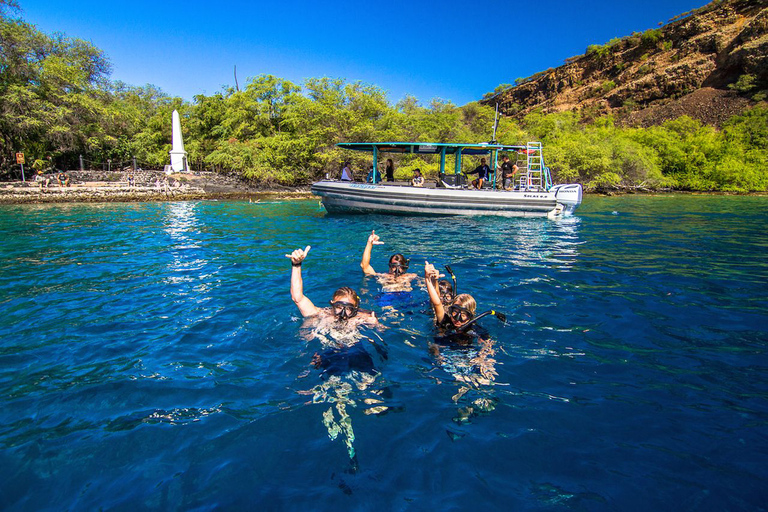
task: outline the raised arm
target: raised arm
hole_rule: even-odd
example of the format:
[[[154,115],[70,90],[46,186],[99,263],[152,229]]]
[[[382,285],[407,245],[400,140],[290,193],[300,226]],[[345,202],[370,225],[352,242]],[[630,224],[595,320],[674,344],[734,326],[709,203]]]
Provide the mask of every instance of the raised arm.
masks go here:
[[[445,315],[445,311],[437,289],[437,282],[439,278],[444,276],[439,273],[432,264],[425,261],[425,281],[431,304],[435,313],[436,322],[441,323],[443,320]]]
[[[299,309],[302,316],[307,317],[317,314],[319,310],[303,293],[303,281],[301,271],[301,266],[303,261],[306,257],[311,247],[309,245],[304,249],[296,249],[290,254],[284,255],[291,259],[292,267],[291,282],[290,289],[292,299]]]
[[[372,275],[377,274],[370,264],[371,254],[373,245],[380,245],[384,243],[380,241],[378,235],[375,235],[375,231],[372,231],[368,239],[362,258],[360,265],[365,275]]]

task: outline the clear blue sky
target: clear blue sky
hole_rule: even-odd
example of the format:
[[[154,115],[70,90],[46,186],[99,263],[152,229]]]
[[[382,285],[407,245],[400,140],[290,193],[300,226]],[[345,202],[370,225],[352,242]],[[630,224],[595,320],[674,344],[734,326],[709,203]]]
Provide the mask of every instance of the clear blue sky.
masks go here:
[[[233,1],[211,2],[167,0],[78,0],[19,0],[22,18],[48,34],[55,31],[90,41],[105,52],[113,67],[112,78],[133,85],[155,84],[168,94],[191,100],[196,93],[209,95],[234,84],[233,68],[235,64],[241,89],[248,78],[268,73],[301,84],[305,78],[328,76],[374,84],[385,90],[393,104],[410,93],[426,106],[435,97],[460,105],[479,99],[498,85],[562,64],[565,58],[584,53],[588,44],[602,44],[612,38],[652,28],[674,16],[706,4],[703,0],[493,1],[480,2],[447,0],[429,2],[420,0],[379,2],[375,1]]]

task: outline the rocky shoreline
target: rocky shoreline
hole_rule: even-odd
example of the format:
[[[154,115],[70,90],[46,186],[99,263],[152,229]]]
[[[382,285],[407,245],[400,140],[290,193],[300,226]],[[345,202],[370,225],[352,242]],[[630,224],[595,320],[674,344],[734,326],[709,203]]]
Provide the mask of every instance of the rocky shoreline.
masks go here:
[[[312,197],[308,187],[288,187],[272,188],[260,187],[236,177],[217,175],[212,173],[182,174],[166,175],[159,171],[140,171],[135,173],[91,171],[71,171],[67,173],[71,181],[68,186],[60,186],[53,176],[47,188],[34,181],[0,183],[0,204],[92,203],[113,202],[140,202],[206,200],[256,200],[264,198],[277,199],[300,199]],[[133,183],[128,182],[130,175]]]

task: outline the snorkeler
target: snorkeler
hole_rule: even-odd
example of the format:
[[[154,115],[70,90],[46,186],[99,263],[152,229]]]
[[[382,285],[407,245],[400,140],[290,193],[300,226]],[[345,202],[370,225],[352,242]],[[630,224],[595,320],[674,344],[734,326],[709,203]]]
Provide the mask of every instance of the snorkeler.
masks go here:
[[[370,264],[371,256],[373,245],[381,245],[385,242],[380,241],[379,236],[372,231],[368,239],[362,258],[360,265],[365,275],[369,275],[376,276],[378,281],[382,284],[382,290],[387,292],[408,291],[412,290],[411,282],[418,277],[415,273],[408,273],[409,261],[402,254],[398,253],[392,255],[389,260],[389,271],[386,273],[377,273]]]
[[[304,249],[297,249],[286,255],[292,262],[291,285],[291,296],[305,320],[303,328],[311,333],[307,339],[319,339],[324,349],[312,356],[312,365],[320,371],[321,382],[309,390],[301,391],[300,394],[311,394],[313,403],[327,402],[332,404],[323,414],[323,423],[331,440],[341,437],[347,449],[353,471],[357,470],[357,459],[354,444],[355,435],[352,426],[352,420],[347,407],[356,407],[357,401],[353,390],[360,392],[367,390],[369,395],[361,401],[366,405],[365,414],[381,414],[390,408],[383,403],[384,390],[370,389],[379,374],[371,357],[366,351],[360,341],[367,338],[359,332],[361,327],[382,327],[374,312],[360,309],[360,299],[355,291],[347,287],[340,288],[334,292],[328,308],[318,308],[303,293],[302,264],[310,249],[309,245]]]
[[[460,424],[470,421],[472,417],[481,412],[489,412],[495,408],[495,399],[490,386],[497,376],[494,342],[485,330],[475,324],[476,320],[486,315],[476,315],[476,302],[470,294],[454,295],[455,287],[450,288],[451,294],[441,291],[438,279],[444,276],[431,264],[425,261],[425,281],[435,315],[435,323],[441,332],[429,346],[429,351],[439,367],[451,374],[456,382],[460,383],[458,391],[452,398],[457,405],[468,400],[471,402],[459,408],[453,420]],[[472,398],[463,398],[470,392],[474,393]],[[449,288],[450,283],[442,280]],[[449,267],[447,269],[455,279]]]
[[[330,308],[319,308],[313,304],[311,300],[303,294],[303,282],[301,270],[301,266],[311,247],[307,245],[305,249],[297,249],[285,256],[291,259],[292,266],[291,283],[291,296],[303,317],[314,320],[316,326],[323,324],[333,323],[336,327],[353,328],[364,325],[371,326],[376,326],[378,321],[374,312],[360,309],[360,299],[355,291],[347,287],[340,288],[335,291],[330,302]]]
[[[446,281],[437,281],[441,277],[445,277],[431,264],[425,261],[425,279],[428,292],[435,316],[435,321],[438,326],[445,326],[452,327],[457,330],[462,330],[474,319],[476,310],[476,301],[471,295],[467,294],[454,295],[454,288]]]

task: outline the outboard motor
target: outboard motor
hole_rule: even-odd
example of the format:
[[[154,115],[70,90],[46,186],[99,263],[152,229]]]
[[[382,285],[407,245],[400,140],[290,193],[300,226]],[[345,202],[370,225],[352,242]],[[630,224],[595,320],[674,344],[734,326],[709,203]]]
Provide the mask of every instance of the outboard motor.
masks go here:
[[[563,213],[566,215],[570,215],[582,201],[583,190],[581,184],[562,184],[553,186],[549,191],[555,194],[555,197],[558,202],[563,205],[564,209]]]

